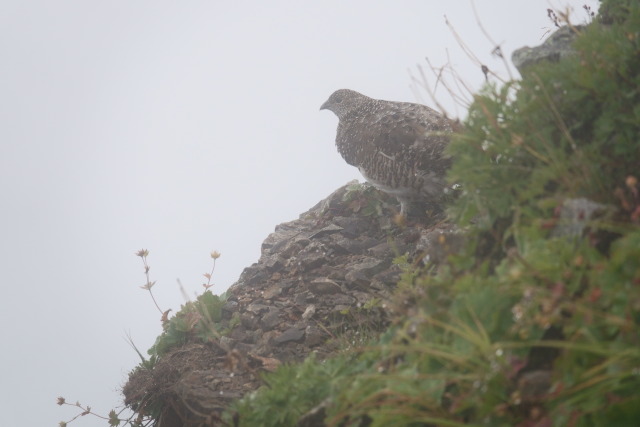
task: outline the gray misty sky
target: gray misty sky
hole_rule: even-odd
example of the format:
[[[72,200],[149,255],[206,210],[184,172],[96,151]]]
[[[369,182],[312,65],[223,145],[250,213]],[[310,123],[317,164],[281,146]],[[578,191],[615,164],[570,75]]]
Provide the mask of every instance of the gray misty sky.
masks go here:
[[[148,249],[155,295],[161,308],[177,310],[184,301],[176,282],[179,277],[189,295],[202,292],[203,274],[211,269],[210,251],[217,248],[222,254],[213,278],[215,293],[221,293],[237,279],[243,268],[258,260],[262,240],[281,222],[291,220],[359,173],[342,160],[334,146],[337,117],[318,108],[336,88],[351,88],[376,98],[416,102],[408,73],[428,58],[438,66],[449,61],[463,81],[477,90],[485,79],[476,65],[464,54],[445,24],[445,14],[463,41],[488,67],[507,77],[503,62],[491,55],[494,45],[481,33],[469,1],[238,1],[96,0],[21,1],[0,1],[0,242],[1,302],[0,407],[3,426],[47,426],[72,417],[77,411],[55,405],[57,395],[90,405],[101,414],[120,404],[118,391],[139,359],[124,339],[129,332],[140,349],[147,350],[160,331],[159,314],[145,290],[142,263],[133,253],[142,248]],[[551,26],[545,8],[572,6],[574,23],[586,20],[582,4],[598,7],[595,1],[475,0],[475,6],[484,27],[508,56],[518,47],[539,44]],[[464,116],[464,107],[457,110],[441,87],[437,96],[453,116]],[[104,426],[106,422],[86,417],[71,425]],[[423,91],[425,103],[435,106]]]

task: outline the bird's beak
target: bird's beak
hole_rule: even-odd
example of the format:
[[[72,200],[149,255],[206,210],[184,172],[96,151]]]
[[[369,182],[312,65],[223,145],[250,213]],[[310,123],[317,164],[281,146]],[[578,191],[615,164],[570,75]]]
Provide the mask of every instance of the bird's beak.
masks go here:
[[[330,109],[329,108],[328,106],[329,102],[328,100],[322,104],[320,108],[320,110],[326,109]]]

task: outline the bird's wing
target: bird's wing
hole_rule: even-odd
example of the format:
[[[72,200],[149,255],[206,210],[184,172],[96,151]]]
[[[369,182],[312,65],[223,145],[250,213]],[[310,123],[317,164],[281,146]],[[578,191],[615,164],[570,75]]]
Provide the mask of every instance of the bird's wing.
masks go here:
[[[376,151],[381,155],[393,160],[407,164],[411,164],[417,169],[425,169],[441,159],[443,155],[443,150],[448,141],[448,134],[451,130],[451,125],[449,121],[435,111],[423,105],[408,103],[393,103],[389,102],[382,111],[376,112],[372,125],[366,129],[367,135],[365,139],[372,150]]]

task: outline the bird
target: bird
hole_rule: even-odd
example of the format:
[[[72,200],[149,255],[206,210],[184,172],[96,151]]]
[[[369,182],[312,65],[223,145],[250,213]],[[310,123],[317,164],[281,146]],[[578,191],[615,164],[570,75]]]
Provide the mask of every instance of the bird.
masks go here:
[[[400,214],[405,217],[432,210],[440,210],[444,195],[449,191],[445,175],[451,164],[451,158],[444,151],[457,124],[431,108],[421,104],[374,99],[350,89],[339,89],[332,93],[319,109],[332,111],[339,119],[336,137],[337,149],[347,163],[358,168],[364,179],[380,190],[396,197],[400,204]]]

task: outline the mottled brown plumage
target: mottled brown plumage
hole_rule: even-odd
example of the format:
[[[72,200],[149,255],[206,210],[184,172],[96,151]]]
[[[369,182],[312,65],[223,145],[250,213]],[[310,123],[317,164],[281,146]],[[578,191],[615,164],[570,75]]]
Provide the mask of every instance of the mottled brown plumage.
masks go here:
[[[336,140],[338,151],[349,164],[357,167],[366,180],[381,190],[395,196],[401,204],[401,213],[406,215],[411,207],[430,205],[434,209],[437,203],[441,200],[446,188],[445,174],[450,165],[450,160],[444,153],[444,149],[448,143],[450,134],[453,130],[453,123],[431,108],[418,104],[377,100],[348,89],[340,89],[333,93],[320,108],[333,111],[339,118]]]

